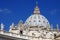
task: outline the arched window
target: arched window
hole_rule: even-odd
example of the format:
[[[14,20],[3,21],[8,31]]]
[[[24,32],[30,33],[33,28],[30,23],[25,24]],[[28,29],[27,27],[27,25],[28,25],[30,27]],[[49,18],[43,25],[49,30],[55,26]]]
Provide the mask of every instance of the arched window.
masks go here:
[[[54,37],[56,37],[56,34],[54,34]]]
[[[23,32],[24,31],[20,30],[20,34],[23,34]]]

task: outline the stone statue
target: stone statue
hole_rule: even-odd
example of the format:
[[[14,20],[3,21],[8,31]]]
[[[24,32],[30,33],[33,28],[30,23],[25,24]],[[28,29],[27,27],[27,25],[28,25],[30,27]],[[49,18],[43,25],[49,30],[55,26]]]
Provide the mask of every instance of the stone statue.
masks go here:
[[[1,30],[4,30],[4,25],[5,24],[1,23]]]
[[[60,25],[56,24],[56,30],[59,31],[59,26]]]

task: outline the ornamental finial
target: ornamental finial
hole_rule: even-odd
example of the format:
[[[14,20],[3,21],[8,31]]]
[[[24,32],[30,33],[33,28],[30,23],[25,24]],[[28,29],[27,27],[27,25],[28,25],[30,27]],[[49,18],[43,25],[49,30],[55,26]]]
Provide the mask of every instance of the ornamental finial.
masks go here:
[[[36,7],[34,9],[34,14],[40,14],[40,10],[38,6],[38,1],[36,1]]]
[[[1,23],[1,30],[4,30],[4,25],[5,24]]]
[[[56,29],[58,32],[59,29],[59,25],[57,23],[56,25]]]

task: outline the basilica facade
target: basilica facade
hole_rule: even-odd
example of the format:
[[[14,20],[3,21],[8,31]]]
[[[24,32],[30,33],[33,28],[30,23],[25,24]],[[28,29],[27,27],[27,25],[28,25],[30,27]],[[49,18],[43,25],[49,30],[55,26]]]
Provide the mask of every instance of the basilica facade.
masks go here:
[[[59,25],[57,23],[56,28],[57,29],[53,29],[46,17],[45,17],[42,15],[41,14],[40,10],[38,6],[38,3],[36,1],[36,8],[35,6],[33,14],[29,17],[27,19],[24,24],[22,20],[18,21],[20,22],[16,25],[15,26],[13,22],[10,26],[10,28],[8,32],[4,31],[4,24],[2,22],[1,24],[0,28],[1,26],[0,33],[0,40],[60,40],[60,34]]]

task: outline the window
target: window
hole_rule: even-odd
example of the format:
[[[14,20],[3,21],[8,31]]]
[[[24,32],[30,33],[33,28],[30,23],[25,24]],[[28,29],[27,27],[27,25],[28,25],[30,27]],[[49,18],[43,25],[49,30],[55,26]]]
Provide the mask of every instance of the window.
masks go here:
[[[32,33],[33,36],[36,36],[34,35],[36,34]]]
[[[39,21],[40,23],[40,20]]]
[[[45,21],[42,22],[45,23]]]
[[[20,30],[20,34],[23,34],[23,32],[24,31]]]
[[[56,34],[54,34],[54,37],[56,37]]]

